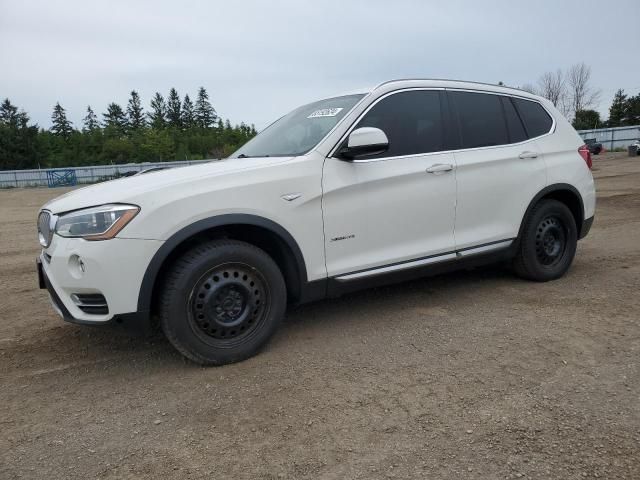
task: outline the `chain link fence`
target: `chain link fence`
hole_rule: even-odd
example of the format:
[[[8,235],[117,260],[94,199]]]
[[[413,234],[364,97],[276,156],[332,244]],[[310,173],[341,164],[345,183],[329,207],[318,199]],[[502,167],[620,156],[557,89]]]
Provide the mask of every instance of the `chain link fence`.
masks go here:
[[[11,170],[0,171],[0,188],[63,186],[73,184],[62,181],[51,181],[55,179],[74,178],[76,184],[90,184],[130,175],[153,168],[171,168],[204,163],[216,160],[187,160],[183,161],[148,163],[136,163],[112,165],[89,166],[51,169]]]

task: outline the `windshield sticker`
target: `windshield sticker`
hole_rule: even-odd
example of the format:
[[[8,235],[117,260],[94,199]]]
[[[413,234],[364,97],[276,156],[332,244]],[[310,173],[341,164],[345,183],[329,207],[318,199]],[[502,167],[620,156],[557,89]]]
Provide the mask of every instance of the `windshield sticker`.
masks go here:
[[[329,108],[321,109],[317,110],[310,114],[307,118],[330,117],[335,117],[339,112],[343,110],[343,109],[344,108],[341,107],[337,108]]]

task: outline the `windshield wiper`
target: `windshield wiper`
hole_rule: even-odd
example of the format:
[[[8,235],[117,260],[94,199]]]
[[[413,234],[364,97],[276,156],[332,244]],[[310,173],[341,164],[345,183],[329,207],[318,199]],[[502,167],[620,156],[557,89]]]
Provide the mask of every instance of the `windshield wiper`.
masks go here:
[[[243,153],[241,153],[235,158],[247,158],[264,157],[268,157],[271,155],[264,155],[250,156]]]

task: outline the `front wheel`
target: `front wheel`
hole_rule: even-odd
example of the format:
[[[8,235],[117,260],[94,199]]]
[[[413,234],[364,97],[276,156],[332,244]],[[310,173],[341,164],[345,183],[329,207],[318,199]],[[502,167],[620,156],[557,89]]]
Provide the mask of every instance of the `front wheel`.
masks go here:
[[[188,358],[201,365],[220,365],[240,361],[256,354],[274,333],[284,316],[286,305],[286,289],[284,280],[278,266],[264,251],[248,243],[231,240],[215,240],[195,247],[177,260],[166,275],[160,302],[160,323],[165,334],[174,347]]]
[[[564,275],[569,268],[575,255],[577,244],[577,229],[573,215],[566,205],[556,200],[549,199],[539,202],[533,209],[526,220],[519,243],[518,251],[514,263],[514,270],[520,277],[530,280],[543,282],[559,278]]]

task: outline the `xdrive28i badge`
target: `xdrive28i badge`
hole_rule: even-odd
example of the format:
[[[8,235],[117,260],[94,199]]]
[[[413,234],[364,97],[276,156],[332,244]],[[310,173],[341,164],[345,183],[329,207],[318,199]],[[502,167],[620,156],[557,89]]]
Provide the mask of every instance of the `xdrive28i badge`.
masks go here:
[[[331,238],[331,242],[333,242],[350,239],[355,238],[355,234],[348,234],[350,235],[339,236]]]

